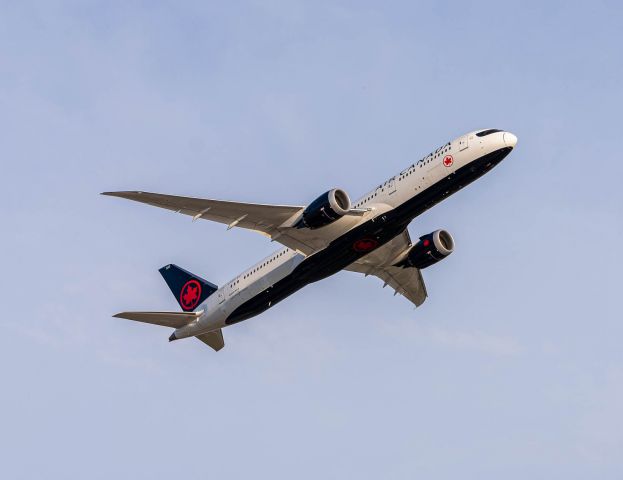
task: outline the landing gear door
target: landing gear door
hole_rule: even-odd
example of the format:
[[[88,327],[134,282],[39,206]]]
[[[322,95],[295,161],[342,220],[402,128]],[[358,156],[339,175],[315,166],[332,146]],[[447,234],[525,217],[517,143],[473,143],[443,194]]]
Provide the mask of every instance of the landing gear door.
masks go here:
[[[462,137],[459,140],[459,151],[462,151],[468,148],[468,137],[467,135]]]

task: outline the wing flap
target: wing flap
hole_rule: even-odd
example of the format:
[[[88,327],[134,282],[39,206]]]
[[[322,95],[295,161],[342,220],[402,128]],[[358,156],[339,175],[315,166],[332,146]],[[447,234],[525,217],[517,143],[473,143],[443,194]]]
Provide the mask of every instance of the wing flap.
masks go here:
[[[177,329],[187,325],[199,317],[204,311],[192,312],[149,312],[141,311],[139,312],[123,312],[113,315],[113,317],[126,319],[140,322],[153,324]]]
[[[389,285],[398,294],[402,295],[410,301],[417,307],[423,304],[427,297],[427,290],[420,270],[412,267],[407,268],[388,266],[382,267],[368,266],[364,266],[357,264],[352,264],[346,268],[346,270],[375,276],[379,278],[384,282],[384,286]]]
[[[377,275],[398,294],[402,295],[410,301],[417,307],[423,304],[427,296],[426,288],[420,270],[415,268],[390,267],[385,269]]]

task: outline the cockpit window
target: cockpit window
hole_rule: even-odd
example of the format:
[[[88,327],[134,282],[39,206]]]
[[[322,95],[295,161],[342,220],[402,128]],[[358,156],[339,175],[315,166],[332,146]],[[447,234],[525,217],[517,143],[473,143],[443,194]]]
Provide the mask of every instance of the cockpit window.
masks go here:
[[[485,130],[475,134],[477,135],[475,136],[482,137],[498,132],[501,132],[501,130],[497,129],[487,129],[489,130]]]

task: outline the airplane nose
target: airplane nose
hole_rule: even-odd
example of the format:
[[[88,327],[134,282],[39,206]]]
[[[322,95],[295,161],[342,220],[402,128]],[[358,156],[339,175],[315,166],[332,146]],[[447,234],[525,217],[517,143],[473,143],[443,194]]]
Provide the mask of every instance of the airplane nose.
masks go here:
[[[517,142],[517,137],[513,134],[509,132],[505,132],[503,135],[503,139],[506,146],[513,148],[514,148]]]

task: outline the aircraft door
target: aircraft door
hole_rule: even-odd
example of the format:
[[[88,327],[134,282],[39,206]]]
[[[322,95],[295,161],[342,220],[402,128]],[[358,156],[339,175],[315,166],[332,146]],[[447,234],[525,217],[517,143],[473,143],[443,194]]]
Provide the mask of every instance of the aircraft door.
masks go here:
[[[388,194],[390,194],[390,195],[396,192],[396,177],[392,177],[388,182],[387,189],[388,187]]]
[[[225,288],[225,297],[229,299],[230,298],[234,296],[239,290],[239,282],[238,278],[236,278],[228,284]]]
[[[217,296],[218,302],[219,304],[223,303],[226,297],[225,296],[225,287],[221,287],[217,292]]]
[[[467,135],[462,137],[459,140],[459,151],[462,151],[468,148],[468,137]]]

